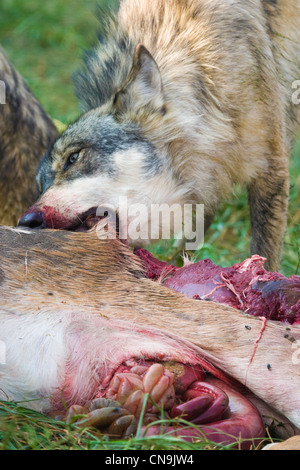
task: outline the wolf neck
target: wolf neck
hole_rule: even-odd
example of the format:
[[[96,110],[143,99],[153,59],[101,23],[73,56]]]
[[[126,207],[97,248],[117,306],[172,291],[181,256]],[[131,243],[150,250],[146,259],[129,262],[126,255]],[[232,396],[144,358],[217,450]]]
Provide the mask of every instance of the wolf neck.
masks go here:
[[[192,84],[202,80],[200,70],[195,67],[190,72],[190,81],[183,74],[169,78],[173,70],[161,69],[162,78],[166,102],[166,115],[151,117],[144,122],[142,128],[146,138],[154,145],[160,154],[166,155],[168,165],[172,170],[173,174],[182,188],[189,186],[190,200],[198,203],[202,203],[209,212],[214,212],[215,208],[222,199],[231,192],[235,179],[229,171],[224,170],[224,166],[230,166],[230,158],[224,162],[224,155],[228,155],[228,150],[236,152],[232,144],[236,140],[231,122],[221,112],[216,105],[214,111],[209,113],[205,108],[204,100],[198,99],[200,95]],[[216,188],[216,178],[219,183]],[[212,100],[210,106],[214,106]]]
[[[188,12],[176,2],[171,2],[166,5],[161,1],[147,2],[125,1],[122,4],[117,20],[109,25],[110,32],[106,44],[102,44],[85,58],[85,70],[75,76],[76,91],[85,111],[106,105],[125,82],[131,70],[135,48],[138,43],[142,43],[150,51],[160,70],[166,102],[166,115],[158,117],[154,115],[141,122],[142,130],[151,143],[168,156],[169,163],[182,186],[188,181],[193,190],[192,199],[205,204],[207,208],[216,206],[223,197],[231,191],[235,175],[229,177],[230,160],[224,162],[224,155],[234,140],[232,125],[223,113],[215,95],[214,70],[216,59],[211,49],[213,42],[213,32],[203,28],[206,36],[201,39],[201,18],[198,13],[197,20],[185,34],[185,38],[178,36],[178,28],[191,21],[191,17],[185,18]],[[213,183],[217,178],[219,182],[218,187]],[[142,25],[138,18],[143,18]],[[220,135],[225,140],[220,142]],[[206,112],[209,105],[210,112]]]

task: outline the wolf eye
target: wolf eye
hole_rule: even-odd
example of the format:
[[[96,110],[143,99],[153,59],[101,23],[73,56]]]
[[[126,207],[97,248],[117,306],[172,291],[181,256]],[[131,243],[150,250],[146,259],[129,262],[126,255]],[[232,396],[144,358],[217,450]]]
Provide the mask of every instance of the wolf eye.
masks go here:
[[[74,164],[77,160],[79,156],[79,152],[74,152],[76,153],[72,153],[68,158],[68,163],[70,164]]]
[[[79,152],[75,152],[71,154],[70,154],[66,162],[64,169],[66,170],[77,161],[79,156]]]

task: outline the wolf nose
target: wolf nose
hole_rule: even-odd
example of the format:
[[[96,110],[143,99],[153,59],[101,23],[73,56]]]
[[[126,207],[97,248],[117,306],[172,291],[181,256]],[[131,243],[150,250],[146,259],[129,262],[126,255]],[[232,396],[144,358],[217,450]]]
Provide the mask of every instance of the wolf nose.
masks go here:
[[[42,212],[40,211],[33,211],[25,214],[20,218],[18,222],[18,226],[23,226],[31,228],[37,228],[35,229],[43,228],[44,224],[44,216]]]

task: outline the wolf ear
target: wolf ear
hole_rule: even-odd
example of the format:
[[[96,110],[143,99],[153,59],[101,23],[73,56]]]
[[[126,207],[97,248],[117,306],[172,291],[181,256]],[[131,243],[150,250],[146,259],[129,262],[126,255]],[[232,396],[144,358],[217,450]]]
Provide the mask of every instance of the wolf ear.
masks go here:
[[[147,49],[140,43],[135,50],[133,65],[129,75],[122,87],[116,94],[114,100],[115,111],[118,116],[131,111],[135,112],[147,106],[147,109],[152,112],[159,112],[164,114],[165,112],[163,89],[161,76],[159,68],[154,59]]]

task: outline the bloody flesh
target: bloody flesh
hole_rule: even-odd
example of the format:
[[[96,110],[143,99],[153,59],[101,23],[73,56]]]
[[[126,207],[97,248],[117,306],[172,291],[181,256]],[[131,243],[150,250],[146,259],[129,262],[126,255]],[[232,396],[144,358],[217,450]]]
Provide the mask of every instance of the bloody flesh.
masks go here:
[[[263,266],[265,258],[255,255],[241,263],[228,267],[220,267],[208,259],[201,260],[195,263],[189,263],[182,267],[176,267],[158,260],[146,250],[138,248],[134,252],[143,260],[146,277],[160,282],[164,285],[191,298],[199,300],[223,303],[252,315],[278,321],[283,321],[294,325],[300,323],[300,276],[294,275],[287,278],[279,273],[266,271]]]

